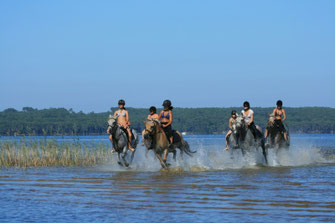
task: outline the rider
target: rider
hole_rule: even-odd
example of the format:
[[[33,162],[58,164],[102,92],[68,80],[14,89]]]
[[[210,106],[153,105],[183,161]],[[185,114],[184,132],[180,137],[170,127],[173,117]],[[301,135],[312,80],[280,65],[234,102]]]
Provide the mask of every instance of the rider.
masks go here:
[[[245,122],[252,133],[254,137],[255,141],[257,139],[257,135],[260,136],[260,134],[256,127],[254,123],[254,114],[253,110],[250,109],[250,103],[247,101],[246,100],[243,104],[244,109],[241,112],[242,115]]]
[[[281,133],[283,133],[285,141],[287,141],[287,133],[285,128],[283,124],[283,123],[286,119],[286,115],[285,111],[282,107],[283,103],[281,100],[278,100],[276,104],[278,106],[273,110],[273,114],[275,118],[274,125]],[[268,136],[268,132],[266,129],[265,136],[265,140]]]
[[[136,150],[131,146],[131,144],[132,134],[130,128],[129,116],[128,112],[124,106],[125,106],[125,101],[121,99],[118,103],[119,109],[120,110],[115,111],[114,116],[114,117],[117,116],[117,124],[122,128],[128,133],[128,146],[129,150],[134,151]]]
[[[235,123],[236,123],[237,113],[234,109],[231,113],[231,118],[230,118],[228,123],[229,129],[229,131],[227,133],[225,138],[226,142],[226,146],[224,150],[228,150],[229,148],[228,143],[228,139],[229,137],[232,133],[232,124]]]
[[[149,109],[150,114],[147,116],[147,119],[154,119],[158,120],[159,118],[157,113],[156,112],[156,108],[155,106],[151,106]],[[142,133],[142,146],[144,146],[144,136],[145,130],[143,130]]]
[[[164,110],[160,112],[158,119],[161,120],[162,127],[167,137],[171,144],[173,143],[172,128],[171,123],[172,125],[173,119],[173,115],[172,111],[173,107],[171,105],[171,101],[169,100],[165,100],[162,105],[164,108]]]

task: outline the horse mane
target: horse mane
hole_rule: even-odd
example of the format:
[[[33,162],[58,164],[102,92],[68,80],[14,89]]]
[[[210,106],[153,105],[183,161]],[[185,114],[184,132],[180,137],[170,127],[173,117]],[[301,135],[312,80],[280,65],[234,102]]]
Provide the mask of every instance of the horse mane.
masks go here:
[[[146,119],[146,121],[151,121],[159,125],[161,125],[160,121],[156,119],[150,118],[151,119]]]
[[[108,122],[109,125],[111,125],[110,121],[112,120],[117,121],[118,116],[114,116],[110,114],[107,122]]]

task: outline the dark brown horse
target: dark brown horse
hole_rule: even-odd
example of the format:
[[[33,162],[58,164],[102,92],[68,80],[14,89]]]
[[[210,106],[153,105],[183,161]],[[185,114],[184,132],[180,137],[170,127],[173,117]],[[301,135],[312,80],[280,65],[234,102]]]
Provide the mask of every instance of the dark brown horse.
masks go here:
[[[267,128],[268,134],[268,142],[267,147],[270,148],[274,148],[277,153],[279,148],[284,148],[288,149],[289,147],[290,141],[288,125],[287,127],[284,123],[284,125],[287,135],[287,140],[285,140],[284,135],[285,134],[278,129],[280,129],[277,125],[275,121],[275,116],[272,114],[270,114],[268,120],[268,124]]]

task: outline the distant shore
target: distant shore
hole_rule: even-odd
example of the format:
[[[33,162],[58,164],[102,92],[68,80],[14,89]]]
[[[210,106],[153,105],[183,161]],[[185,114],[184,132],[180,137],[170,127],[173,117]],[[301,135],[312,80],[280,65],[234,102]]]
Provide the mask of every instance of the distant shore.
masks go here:
[[[20,111],[10,108],[0,112],[0,136],[24,136],[40,136],[49,135],[60,136],[65,135],[69,136],[74,135],[105,135],[106,133],[108,116],[118,108],[111,108],[111,112],[93,113],[74,112],[72,109],[57,108],[43,109],[36,109],[29,107],[25,107]],[[241,111],[241,108],[234,107],[232,108],[175,108],[173,111],[174,115],[173,128],[182,132],[186,132],[187,135],[207,135],[212,134],[216,135],[223,134],[228,130],[228,120],[232,110]],[[286,123],[289,127],[291,133],[295,133],[318,134],[322,133],[333,134],[335,131],[335,109],[324,107],[307,107],[295,108],[287,107],[285,109],[288,117]],[[148,114],[148,108],[127,108],[130,115],[131,126],[140,133],[144,127],[143,122],[146,118]],[[273,108],[263,108],[257,107],[253,109],[255,113],[255,123],[263,128],[266,126],[268,114],[271,113]]]

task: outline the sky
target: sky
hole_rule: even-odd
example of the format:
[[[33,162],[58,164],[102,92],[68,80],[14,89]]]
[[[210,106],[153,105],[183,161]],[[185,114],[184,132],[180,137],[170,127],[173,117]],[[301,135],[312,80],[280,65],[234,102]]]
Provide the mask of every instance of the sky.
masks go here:
[[[251,106],[263,107],[274,106],[278,99],[283,100],[285,106],[293,107],[308,106],[320,106],[335,107],[335,1],[331,0],[312,1],[304,0],[260,1],[239,0],[233,1],[214,0],[208,1],[187,0],[157,1],[102,1],[75,0],[41,1],[11,0],[13,1],[0,1],[0,109],[13,108],[20,110],[24,107],[44,108],[57,107],[71,108],[75,111],[94,112],[108,111],[121,98],[126,100],[126,106],[145,108],[153,105],[160,107],[164,99],[170,99],[175,107],[228,107],[241,106],[244,100],[250,101]]]

